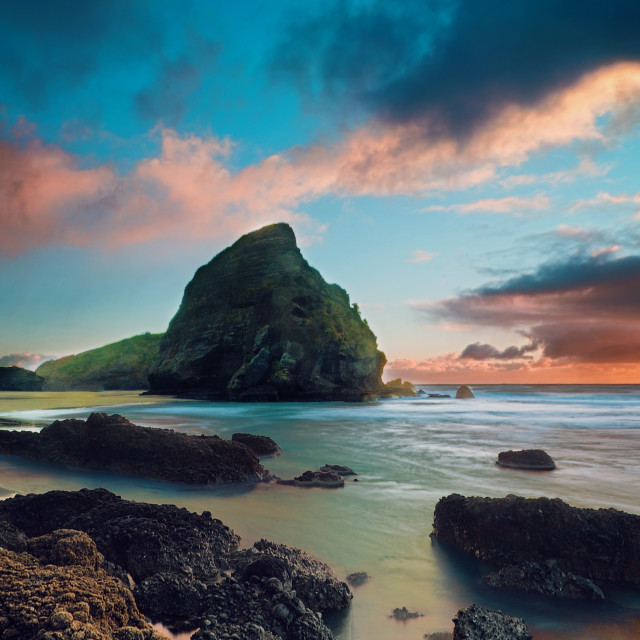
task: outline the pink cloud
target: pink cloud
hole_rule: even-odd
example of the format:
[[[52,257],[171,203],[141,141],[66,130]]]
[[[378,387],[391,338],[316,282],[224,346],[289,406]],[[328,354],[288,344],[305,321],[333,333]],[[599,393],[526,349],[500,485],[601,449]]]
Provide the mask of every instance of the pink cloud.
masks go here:
[[[422,249],[418,249],[412,253],[412,257],[406,262],[413,263],[422,263],[429,262],[439,255],[437,252],[428,252]]]
[[[158,130],[162,145],[158,155],[143,159],[128,173],[120,176],[109,164],[85,169],[79,159],[55,146],[45,144],[26,130],[20,140],[0,143],[0,189],[4,195],[0,207],[3,228],[0,251],[10,255],[49,243],[96,244],[140,243],[167,237],[171,240],[231,236],[279,219],[295,224],[308,241],[321,236],[324,228],[299,209],[327,193],[342,196],[409,194],[417,196],[472,187],[494,179],[501,168],[520,165],[538,150],[566,145],[577,140],[604,141],[608,134],[601,123],[607,113],[620,125],[620,116],[637,113],[629,107],[640,102],[640,63],[618,63],[586,75],[574,85],[551,95],[534,106],[507,105],[464,142],[432,135],[430,122],[424,120],[395,125],[373,120],[334,143],[288,149],[238,171],[231,169],[232,142],[212,136],[181,135],[170,129]],[[476,210],[506,210],[517,205],[541,209],[548,203],[541,197],[527,201],[508,198],[475,203]]]
[[[546,209],[550,206],[550,199],[545,196],[539,195],[531,198],[524,197],[512,196],[498,199],[492,198],[483,199],[473,202],[446,206],[436,205],[429,206],[421,210],[422,212],[435,211],[452,211],[463,214],[479,212],[506,214],[522,211],[538,211]]]

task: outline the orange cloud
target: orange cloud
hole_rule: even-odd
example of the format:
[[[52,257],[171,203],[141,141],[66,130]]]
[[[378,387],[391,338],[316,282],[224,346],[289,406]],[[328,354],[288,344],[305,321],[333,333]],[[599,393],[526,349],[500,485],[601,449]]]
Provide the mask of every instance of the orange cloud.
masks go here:
[[[211,238],[234,235],[278,219],[300,226],[308,239],[321,235],[323,227],[298,210],[304,204],[329,193],[343,196],[408,194],[420,195],[475,186],[495,178],[500,168],[520,165],[538,150],[569,144],[576,140],[605,140],[607,135],[599,120],[609,113],[619,131],[621,120],[636,112],[629,106],[640,102],[640,63],[619,63],[591,72],[570,88],[556,92],[534,106],[507,105],[464,142],[432,135],[430,122],[424,120],[394,125],[373,120],[333,144],[292,148],[235,172],[230,167],[231,142],[213,137],[181,136],[171,129],[160,129],[161,147],[159,155],[141,160],[127,175],[118,175],[109,164],[85,170],[79,159],[61,149],[33,138],[26,144],[0,142],[0,189],[4,195],[0,207],[3,230],[0,250],[9,255],[48,243],[139,243],[161,238]],[[517,204],[510,198],[489,203],[498,208]],[[536,199],[536,208],[546,203]]]

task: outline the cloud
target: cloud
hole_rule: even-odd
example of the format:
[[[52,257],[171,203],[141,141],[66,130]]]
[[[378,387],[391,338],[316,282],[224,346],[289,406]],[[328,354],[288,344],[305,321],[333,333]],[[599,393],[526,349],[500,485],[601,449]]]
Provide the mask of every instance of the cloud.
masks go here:
[[[503,350],[498,349],[492,345],[476,342],[467,346],[462,352],[459,357],[462,359],[481,360],[512,360],[532,357],[527,355],[538,348],[538,343],[533,343],[522,347],[510,346]]]
[[[171,128],[155,128],[154,136],[160,140],[160,150],[139,161],[123,175],[107,164],[92,167],[89,161],[39,140],[24,122],[12,139],[0,140],[0,188],[9,195],[0,202],[0,218],[3,224],[0,250],[13,256],[30,248],[54,243],[91,244],[142,243],[164,238],[225,238],[280,219],[300,225],[309,239],[321,234],[321,226],[299,210],[306,203],[330,194],[342,197],[369,195],[423,195],[476,186],[494,178],[501,167],[519,165],[537,151],[565,145],[575,140],[605,140],[605,135],[599,127],[604,116],[616,113],[632,102],[640,102],[640,64],[621,63],[584,76],[577,84],[550,96],[535,107],[506,106],[463,144],[449,138],[425,139],[424,123],[390,124],[372,120],[335,141],[287,149],[238,170],[232,167],[233,142],[213,136],[181,135]],[[547,201],[541,196],[530,199],[509,198],[479,201],[471,207],[507,209],[512,206],[544,207]]]
[[[433,303],[413,304],[414,308],[428,317],[480,326],[517,330],[529,340],[530,344],[520,348],[514,347],[501,352],[490,345],[470,345],[461,353],[461,358],[485,359],[506,357],[541,349],[543,358],[577,363],[640,363],[640,256],[614,257],[615,251],[591,257],[576,256],[564,262],[544,265],[534,273],[520,275],[499,284],[482,287],[463,295]]]
[[[537,183],[553,185],[572,182],[581,178],[593,178],[606,176],[612,169],[612,165],[599,165],[589,158],[581,158],[577,166],[571,169],[552,172],[540,175],[526,174],[509,176],[499,181],[501,186],[506,189],[510,189],[515,187]]]
[[[436,252],[429,252],[419,249],[412,253],[412,257],[406,262],[413,263],[418,263],[429,262],[433,260],[439,254]]]
[[[422,212],[437,211],[453,211],[457,213],[464,214],[479,212],[506,214],[523,211],[538,211],[548,209],[550,205],[550,199],[545,196],[540,195],[529,198],[517,196],[511,196],[499,199],[491,198],[482,199],[474,202],[444,206],[436,205],[429,206],[421,210]]]
[[[629,205],[636,206],[640,206],[640,192],[635,194],[619,194],[615,195],[607,192],[599,192],[594,198],[578,200],[572,206],[570,210],[574,212],[582,209],[596,207],[623,206]]]
[[[0,367],[8,367],[15,366],[31,370],[35,370],[43,363],[56,357],[39,354],[23,353],[15,353],[0,357]]]
[[[527,0],[468,2],[455,2],[451,0],[411,1],[398,5],[377,0],[367,3],[336,2],[332,7],[323,6],[322,15],[292,21],[274,55],[272,67],[277,76],[289,79],[314,99],[323,98],[327,102],[343,101],[346,109],[357,108],[389,122],[405,124],[428,118],[443,135],[463,139],[495,117],[495,113],[511,103],[530,107],[597,68],[617,62],[640,60],[640,5],[622,0],[603,3],[598,0],[544,0],[534,3]]]

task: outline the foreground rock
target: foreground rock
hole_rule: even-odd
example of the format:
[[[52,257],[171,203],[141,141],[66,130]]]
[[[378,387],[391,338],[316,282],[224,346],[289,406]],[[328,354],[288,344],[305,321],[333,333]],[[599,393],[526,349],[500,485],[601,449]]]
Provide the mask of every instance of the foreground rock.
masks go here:
[[[639,587],[640,583],[640,517],[613,509],[587,509],[571,507],[561,500],[544,498],[526,499],[512,495],[500,499],[469,497],[453,494],[440,500],[435,507],[433,535],[443,542],[454,544],[477,557],[502,567],[527,562],[543,563],[554,558],[559,569],[593,581],[597,584],[610,583]]]
[[[475,397],[471,388],[467,385],[460,385],[457,390],[455,397],[458,399],[467,399]]]
[[[97,551],[95,543],[85,533],[69,530],[59,530],[30,541],[28,554],[0,549],[0,632],[3,638],[28,639],[36,637],[49,640],[85,638],[95,640],[162,640],[163,636],[154,631],[141,614],[130,591],[118,580],[108,575],[101,567],[102,557]]]
[[[186,288],[181,306],[162,340],[157,358],[148,375],[152,392],[210,399],[227,399],[241,401],[305,400],[361,400],[382,392],[381,372],[386,360],[377,347],[375,336],[341,287],[326,282],[302,257],[292,229],[286,224],[274,224],[244,236],[200,268]]]
[[[31,371],[15,366],[9,367],[0,367],[0,391],[41,391],[45,382],[44,378]]]
[[[253,453],[244,446],[213,436],[192,436],[166,429],[157,429],[138,426],[117,414],[92,413],[86,421],[72,419],[56,421],[39,432],[0,431],[0,453],[22,456],[34,460],[59,463],[69,467],[106,471],[192,485],[208,485],[268,480],[270,476]]]
[[[536,470],[541,471],[552,470],[556,468],[555,462],[545,451],[537,449],[529,449],[518,451],[508,451],[499,453],[497,463],[500,467],[528,470]]]
[[[45,362],[37,370],[38,375],[43,377],[45,381],[44,389],[53,391],[84,390],[98,391],[107,390],[145,390],[149,388],[148,379],[149,368],[157,354],[162,334],[147,333],[139,335],[84,352]]]
[[[533,636],[529,633],[527,625],[522,619],[509,616],[499,611],[493,611],[477,605],[473,604],[467,608],[459,610],[454,620],[453,640],[532,640]]]
[[[601,589],[592,581],[569,572],[563,571],[558,565],[558,561],[549,559],[542,563],[534,562],[527,562],[517,565],[509,565],[499,570],[486,576],[483,580],[486,585],[495,589],[505,589],[556,597],[597,601],[605,599]]]
[[[282,451],[278,444],[272,439],[270,437],[245,433],[234,433],[231,438],[232,442],[236,442],[248,446],[257,456],[270,455],[281,456]]]
[[[344,608],[352,600],[347,584],[339,581],[327,566],[298,549],[262,540],[248,550],[236,551],[239,538],[226,526],[206,512],[200,515],[169,505],[154,505],[123,500],[105,489],[85,490],[75,492],[55,491],[40,495],[19,496],[0,502],[0,540],[40,557],[40,563],[77,563],[76,559],[107,576],[102,567],[121,579],[118,587],[132,603],[129,576],[136,582],[132,593],[141,612],[176,629],[202,629],[195,637],[205,640],[229,637],[235,633],[241,638],[261,640],[331,640],[332,635],[322,621],[321,612]],[[120,627],[106,638],[117,640],[153,640],[125,628],[138,625],[132,613],[128,618],[118,618]],[[16,590],[16,601],[28,595],[23,586]],[[59,532],[60,528],[75,530]]]

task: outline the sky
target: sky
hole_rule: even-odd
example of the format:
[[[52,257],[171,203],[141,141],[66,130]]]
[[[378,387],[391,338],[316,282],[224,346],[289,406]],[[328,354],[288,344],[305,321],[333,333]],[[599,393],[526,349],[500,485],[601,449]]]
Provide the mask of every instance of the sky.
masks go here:
[[[635,0],[405,0],[346,0],[210,2],[202,0],[0,0],[0,365],[35,366],[46,359],[83,351],[140,333],[165,331],[195,270],[243,234],[280,220],[292,224],[304,257],[329,281],[343,286],[368,320],[386,357],[385,379],[400,377],[419,383],[640,383],[640,4]]]

